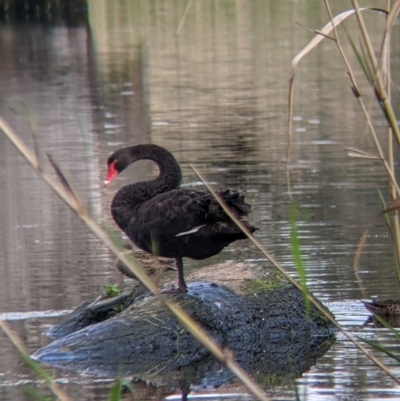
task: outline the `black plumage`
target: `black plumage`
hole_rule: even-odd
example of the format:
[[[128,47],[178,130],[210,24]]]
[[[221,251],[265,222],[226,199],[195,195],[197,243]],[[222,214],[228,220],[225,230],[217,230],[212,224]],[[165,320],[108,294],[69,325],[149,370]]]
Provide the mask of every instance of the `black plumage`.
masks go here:
[[[116,223],[137,246],[145,251],[155,255],[166,257],[175,258],[179,276],[179,291],[186,292],[186,286],[183,275],[183,268],[182,257],[187,257],[198,260],[207,258],[217,254],[226,246],[235,241],[248,238],[226,214],[210,192],[180,188],[182,174],[179,165],[172,154],[165,149],[155,145],[138,145],[118,150],[109,157],[106,184],[131,164],[139,160],[148,159],[153,161],[158,165],[160,172],[158,177],[154,180],[136,183],[125,186],[119,190],[113,199],[111,206],[111,213]],[[226,190],[218,192],[233,213],[239,218],[247,215],[250,211],[250,205],[244,202],[244,197],[238,193]],[[254,232],[256,228],[243,221],[249,232]]]

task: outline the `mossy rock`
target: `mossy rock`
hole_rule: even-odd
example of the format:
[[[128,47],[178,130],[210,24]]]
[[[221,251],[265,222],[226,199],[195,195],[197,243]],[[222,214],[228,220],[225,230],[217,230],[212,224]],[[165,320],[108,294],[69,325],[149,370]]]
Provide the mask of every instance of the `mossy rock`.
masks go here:
[[[281,276],[256,263],[232,263],[214,265],[200,269],[187,276],[188,290],[186,294],[172,294],[164,295],[167,299],[178,304],[213,337],[220,346],[231,350],[237,362],[262,382],[278,376],[283,381],[298,377],[314,363],[333,343],[336,331],[332,323],[313,306],[307,313],[302,293]],[[194,385],[218,386],[233,380],[233,375],[225,369],[173,318],[160,299],[144,294],[131,296],[130,303],[121,313],[103,321],[89,326],[59,339],[40,350],[34,355],[34,359],[62,368],[83,371],[106,377],[129,376],[159,385],[169,386]],[[108,304],[112,308],[112,298]]]

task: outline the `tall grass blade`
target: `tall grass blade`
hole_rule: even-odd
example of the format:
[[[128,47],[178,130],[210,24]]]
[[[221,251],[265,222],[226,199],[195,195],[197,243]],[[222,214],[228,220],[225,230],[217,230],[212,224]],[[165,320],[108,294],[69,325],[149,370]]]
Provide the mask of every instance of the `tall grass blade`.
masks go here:
[[[394,328],[382,317],[380,315],[374,314],[374,318],[384,327],[390,331],[395,336],[397,340],[400,340],[400,332]]]
[[[109,401],[120,401],[121,397],[121,393],[123,388],[122,384],[120,380],[117,380],[112,387],[110,391],[109,397]]]
[[[348,39],[350,44],[364,74],[371,85],[373,84],[373,75],[364,51],[362,47],[360,52],[359,50],[358,50],[354,42],[350,36],[351,35],[347,34]]]
[[[385,26],[381,44],[378,60],[378,65],[382,68],[384,62],[385,44],[390,33],[392,29],[396,22],[398,15],[400,11],[400,0],[397,0],[388,14],[388,18],[387,18]]]
[[[290,239],[292,256],[295,263],[295,267],[300,279],[301,290],[303,294],[306,310],[307,316],[309,316],[311,309],[311,305],[310,300],[308,295],[309,293],[307,285],[307,272],[304,266],[300,246],[297,227],[297,206],[293,202],[290,213]]]
[[[399,356],[388,350],[388,349],[374,341],[369,340],[364,338],[359,338],[359,340],[367,344],[376,350],[384,354],[397,361],[398,362],[400,362],[400,356]]]

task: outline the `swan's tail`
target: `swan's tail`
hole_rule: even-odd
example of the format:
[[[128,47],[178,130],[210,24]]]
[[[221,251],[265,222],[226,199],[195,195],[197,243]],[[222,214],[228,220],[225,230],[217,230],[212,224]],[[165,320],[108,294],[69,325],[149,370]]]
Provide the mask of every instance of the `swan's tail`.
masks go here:
[[[218,193],[219,195],[225,202],[232,211],[238,216],[246,216],[250,213],[251,209],[251,205],[250,205],[244,201],[245,197],[237,192],[232,192],[228,189],[229,190],[222,191]]]

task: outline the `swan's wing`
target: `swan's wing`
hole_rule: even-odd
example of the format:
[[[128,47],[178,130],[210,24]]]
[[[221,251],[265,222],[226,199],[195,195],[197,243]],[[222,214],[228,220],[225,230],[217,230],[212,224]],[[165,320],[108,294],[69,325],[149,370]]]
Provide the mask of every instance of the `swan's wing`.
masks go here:
[[[207,216],[210,210],[210,200],[206,192],[179,189],[160,194],[149,200],[137,206],[136,212],[131,221],[131,224],[135,224],[142,231],[152,231],[167,232],[171,235],[176,235],[180,233],[192,230],[207,223]]]
[[[212,224],[221,221],[231,221],[214,197],[209,192],[203,191],[193,191],[185,189],[177,189],[158,195],[138,206],[135,218],[135,224],[153,229],[166,230],[173,235],[191,231],[195,232],[198,228],[208,224]],[[250,212],[250,205],[244,202],[244,197],[238,193],[227,190],[219,193],[219,195],[229,207],[234,214],[239,217],[246,215]]]

